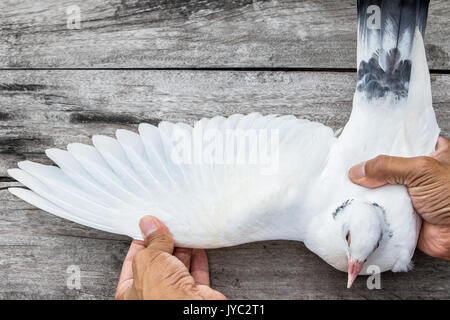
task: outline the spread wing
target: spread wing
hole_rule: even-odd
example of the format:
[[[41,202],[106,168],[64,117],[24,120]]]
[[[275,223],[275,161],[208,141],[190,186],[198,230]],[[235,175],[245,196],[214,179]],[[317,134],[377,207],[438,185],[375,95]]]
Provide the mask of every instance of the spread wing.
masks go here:
[[[158,127],[147,124],[139,125],[139,134],[125,130],[117,130],[116,139],[104,136],[93,136],[93,146],[76,143],[67,145],[67,150],[47,149],[46,154],[58,167],[44,165],[28,161],[20,162],[17,169],[10,169],[8,173],[29,188],[9,188],[11,193],[41,209],[63,218],[91,227],[110,232],[128,235],[136,239],[142,239],[137,223],[141,217],[148,214],[156,216],[166,223],[174,236],[177,245],[192,247],[219,247],[260,240],[280,238],[293,238],[298,229],[295,225],[298,205],[307,200],[308,186],[324,167],[331,146],[336,140],[331,129],[318,123],[298,119],[293,116],[262,115],[255,113],[244,116],[236,114],[228,118],[218,117],[198,121],[193,127],[182,123],[161,122]]]

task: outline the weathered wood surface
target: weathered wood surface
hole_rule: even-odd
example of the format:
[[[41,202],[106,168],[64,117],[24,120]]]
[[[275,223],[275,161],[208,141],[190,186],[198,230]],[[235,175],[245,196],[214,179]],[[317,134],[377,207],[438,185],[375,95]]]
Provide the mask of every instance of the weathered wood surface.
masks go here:
[[[135,128],[139,122],[156,123],[163,120],[192,122],[202,117],[253,112],[290,114],[324,123],[336,129],[342,127],[349,117],[356,73],[343,71],[356,66],[356,1],[309,0],[305,1],[285,0],[59,0],[1,0],[0,5],[0,69],[18,68],[23,70],[0,70],[0,298],[27,299],[107,299],[112,298],[122,262],[130,242],[128,238],[93,230],[50,215],[16,198],[7,192],[7,187],[21,185],[6,176],[6,170],[24,158],[50,164],[42,152],[49,147],[63,148],[70,142],[88,142],[92,134],[113,135],[116,128]],[[450,267],[447,263],[416,253],[414,260],[416,266],[412,272],[399,274],[385,273],[381,277],[382,290],[367,290],[364,276],[349,290],[345,289],[346,275],[333,269],[297,242],[271,241],[209,251],[212,286],[231,298],[327,298],[371,299],[388,298],[450,298]],[[450,5],[447,0],[432,0],[425,43],[430,67],[441,73],[449,68]],[[432,77],[434,104],[438,121],[445,135],[450,135],[450,75],[434,73]],[[168,68],[198,69],[219,68],[300,68],[311,72],[201,71],[167,71]],[[69,290],[66,270],[71,264],[81,268],[81,290]],[[74,5],[81,9],[81,29],[68,29],[67,24],[67,8]],[[106,70],[28,70],[33,68],[102,68]],[[108,70],[108,68],[154,68],[163,70]]]
[[[287,0],[84,0],[1,0],[0,5],[0,68],[92,67],[161,68],[259,67],[336,68],[354,68],[356,59],[356,1],[309,0],[305,1]],[[450,46],[450,7],[447,0],[432,0],[430,7],[426,39],[426,45],[430,69],[448,69]],[[68,29],[68,8],[73,5],[80,7],[81,29]]]
[[[113,297],[121,266],[130,242],[127,238],[90,229],[53,216],[35,208],[16,198],[1,188],[15,183],[0,183],[0,211],[2,219],[0,226],[0,299],[109,299]],[[448,263],[434,259],[417,251],[414,258],[415,268],[407,273],[394,273],[388,272],[381,275],[381,290],[369,290],[366,286],[366,277],[360,277],[355,283],[351,290],[346,289],[346,274],[335,270],[305,248],[301,243],[285,241],[268,241],[224,249],[208,250],[212,286],[230,298],[240,299],[399,299],[450,298],[450,272]],[[66,269],[72,265],[78,266],[81,271],[81,290],[68,289],[66,283],[68,276]]]
[[[355,73],[306,72],[223,72],[198,71],[112,71],[85,70],[47,71],[14,71],[1,72],[0,98],[0,176],[6,176],[6,168],[15,167],[16,161],[26,159],[41,160],[45,158],[43,153],[46,148],[55,147],[64,148],[68,143],[75,142],[89,143],[90,135],[97,134],[113,135],[116,128],[136,128],[139,122],[157,123],[161,120],[192,122],[202,117],[254,112],[288,114],[321,122],[335,129],[343,127],[349,117],[355,84]],[[450,75],[432,75],[434,105],[443,134],[450,134]]]
[[[117,128],[135,128],[140,121],[155,123],[164,120],[192,122],[204,116],[227,115],[238,112],[252,112],[291,114],[325,123],[336,129],[343,126],[348,119],[355,82],[355,73],[327,72],[258,72],[95,70],[0,71],[0,298],[112,299],[122,262],[129,244],[128,238],[86,228],[50,215],[16,198],[7,192],[6,187],[21,185],[6,178],[6,169],[14,166],[17,161],[28,159],[49,163],[43,154],[45,147],[62,147],[71,142],[88,142],[92,134],[112,135]],[[361,277],[350,291],[345,288],[346,274],[334,270],[299,243],[284,241],[271,241],[209,251],[212,285],[230,298],[292,299],[333,298],[363,299],[450,298],[450,264],[417,253],[414,259],[416,268],[408,273],[384,273],[381,278],[382,290],[367,290],[365,277]],[[432,75],[432,81],[435,110],[441,127],[447,135],[450,131],[450,94],[448,90],[450,75]],[[81,268],[81,290],[69,290],[66,285],[67,275],[66,270],[72,264]]]

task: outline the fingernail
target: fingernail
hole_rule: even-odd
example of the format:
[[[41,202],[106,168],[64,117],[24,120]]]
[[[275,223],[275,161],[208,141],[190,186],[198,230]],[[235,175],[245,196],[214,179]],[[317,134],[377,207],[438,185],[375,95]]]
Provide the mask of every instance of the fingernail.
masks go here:
[[[359,164],[354,166],[350,169],[349,174],[350,179],[354,181],[362,178],[365,177],[365,162],[363,162]]]
[[[148,237],[151,233],[155,232],[158,228],[158,223],[156,219],[150,216],[146,216],[141,219],[139,224],[141,229],[141,231],[144,237]]]

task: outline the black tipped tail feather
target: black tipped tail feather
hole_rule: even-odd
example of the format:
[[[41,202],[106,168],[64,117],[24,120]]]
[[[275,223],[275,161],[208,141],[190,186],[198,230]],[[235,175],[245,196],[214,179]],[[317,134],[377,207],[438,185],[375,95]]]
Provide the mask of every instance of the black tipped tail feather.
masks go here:
[[[370,99],[382,98],[391,92],[396,99],[407,97],[411,73],[413,41],[416,28],[424,35],[428,10],[429,0],[358,0],[358,81],[357,90],[364,93]]]

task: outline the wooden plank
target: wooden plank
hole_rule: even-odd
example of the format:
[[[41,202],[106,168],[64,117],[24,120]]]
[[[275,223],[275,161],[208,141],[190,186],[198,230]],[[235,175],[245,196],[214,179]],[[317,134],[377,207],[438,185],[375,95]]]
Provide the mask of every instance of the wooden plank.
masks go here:
[[[7,168],[15,166],[16,161],[27,159],[48,163],[43,154],[45,147],[62,147],[71,142],[88,142],[92,134],[112,134],[116,128],[135,128],[140,121],[156,123],[163,120],[192,122],[204,116],[227,115],[238,112],[247,113],[253,111],[268,113],[294,114],[298,116],[322,122],[336,129],[344,125],[349,116],[355,81],[355,73],[296,72],[124,71],[120,70],[54,71],[3,71],[0,89],[0,299],[45,299],[109,299],[113,296],[121,265],[130,241],[127,237],[110,234],[84,227],[50,215],[16,198],[7,192],[7,187],[21,185],[5,177]],[[416,267],[412,272],[399,274],[387,273],[381,275],[382,290],[367,290],[365,277],[361,278],[350,291],[345,288],[346,275],[333,269],[298,243],[286,241],[271,241],[209,251],[212,285],[230,298],[283,299],[343,298],[347,299],[450,298],[450,269],[447,263],[416,253],[414,260]],[[447,89],[450,81],[450,75],[432,75],[432,83],[436,114],[443,131],[448,135],[450,128],[450,94]],[[80,266],[81,274],[81,290],[72,290],[67,287],[67,268],[72,265]]]
[[[94,134],[113,135],[117,128],[135,129],[140,122],[157,123],[162,120],[192,122],[200,118],[257,111],[263,113],[293,114],[299,117],[321,122],[336,129],[344,126],[349,117],[356,78],[355,73],[301,72],[227,72],[193,71],[101,71],[97,70],[83,71],[14,71],[1,71],[0,97],[0,176],[6,176],[6,169],[16,166],[17,161],[28,159],[48,163],[43,153],[46,148],[54,147],[61,148],[72,142],[90,143],[90,137]],[[432,82],[435,111],[444,135],[450,133],[450,94],[448,90],[450,75],[432,75]]]
[[[66,68],[70,67],[183,68],[246,67],[354,68],[356,59],[356,0],[309,0],[305,1],[287,0],[204,0],[200,1],[174,0],[153,1],[145,0],[25,0],[21,1],[3,0],[0,4],[0,68]],[[449,69],[450,3],[446,0],[432,0],[430,7],[426,43],[430,67],[434,69]],[[72,6],[79,6],[81,22],[80,29],[68,29],[67,20],[73,21],[73,15],[67,16],[67,10]]]
[[[0,224],[0,299],[109,299],[113,297],[121,266],[130,242],[129,238],[109,234],[78,225],[50,215],[27,204],[0,188],[0,209],[2,220]],[[415,269],[407,273],[395,273],[388,272],[381,275],[381,290],[369,290],[366,285],[367,277],[360,277],[350,291],[346,287],[346,274],[335,270],[305,248],[301,243],[290,241],[269,241],[222,249],[208,250],[212,286],[230,298],[240,299],[409,299],[450,298],[450,269],[447,263],[416,252],[414,259]],[[67,268],[74,265],[80,267],[81,283],[81,290],[69,289],[66,284],[68,277]]]

